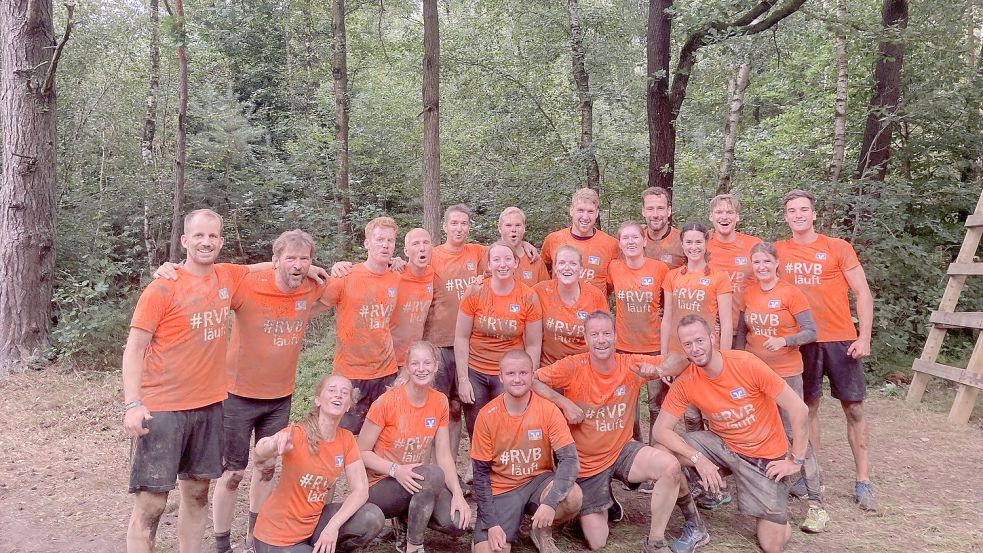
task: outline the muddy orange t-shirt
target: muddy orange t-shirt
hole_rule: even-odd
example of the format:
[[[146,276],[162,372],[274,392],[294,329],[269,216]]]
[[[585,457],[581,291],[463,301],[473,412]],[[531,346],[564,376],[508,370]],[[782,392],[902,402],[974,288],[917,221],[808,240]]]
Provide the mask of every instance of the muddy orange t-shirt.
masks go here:
[[[369,408],[366,419],[379,427],[381,431],[372,451],[384,459],[395,464],[407,464],[422,463],[434,440],[438,429],[446,427],[449,420],[449,406],[447,396],[431,388],[423,406],[418,407],[409,402],[406,392],[406,385],[400,385],[390,389],[378,398]],[[370,486],[389,476],[367,468],[368,481]]]
[[[336,339],[333,372],[354,380],[377,379],[397,372],[391,330],[391,320],[395,307],[400,275],[387,270],[381,273],[373,273],[362,262],[353,267],[349,275],[339,278],[329,278],[320,302],[336,308]]]
[[[798,346],[784,347],[777,351],[770,351],[763,345],[768,338],[780,338],[796,334],[801,330],[794,316],[811,308],[804,294],[794,286],[784,281],[779,280],[775,287],[765,292],[756,284],[752,284],[746,289],[743,301],[743,308],[747,342],[745,349],[760,358],[780,376],[784,378],[798,375],[803,372],[803,362]]]
[[[618,240],[600,230],[596,230],[590,238],[583,238],[574,236],[569,228],[564,228],[548,235],[544,240],[541,255],[545,264],[551,267],[555,258],[555,252],[560,246],[569,245],[577,249],[582,255],[582,266],[580,278],[581,282],[595,286],[600,291],[606,294],[607,267],[611,260],[616,259],[620,254],[620,250]]]
[[[675,330],[680,320],[688,314],[699,314],[713,327],[719,343],[720,334],[718,300],[718,295],[732,292],[730,281],[725,273],[710,271],[708,275],[703,271],[690,271],[683,273],[684,266],[669,272],[663,283],[663,288],[669,301],[673,301],[669,351],[679,353],[684,353]]]
[[[668,266],[663,262],[643,257],[643,265],[637,269],[631,269],[623,259],[613,260],[609,266],[608,279],[608,287],[615,292],[616,346],[618,350],[633,353],[650,353],[660,351],[660,347],[662,283],[669,271]]]
[[[561,298],[557,290],[558,282],[552,279],[537,284],[533,289],[539,299],[543,313],[543,340],[541,354],[541,365],[548,365],[568,356],[586,352],[587,348],[584,336],[584,324],[588,315],[595,311],[609,312],[607,297],[594,287],[580,283],[580,296],[574,305],[567,305]]]
[[[617,459],[623,447],[632,439],[632,435],[639,390],[649,380],[630,370],[638,363],[661,364],[663,357],[632,354],[614,354],[615,365],[610,374],[602,374],[591,366],[589,352],[566,358],[554,364],[540,368],[537,372],[537,378],[552,388],[560,389],[563,395],[581,407],[585,413],[584,421],[571,429],[580,459],[580,470],[578,477],[592,476],[611,466]]]
[[[406,358],[409,347],[413,343],[422,339],[428,312],[434,296],[433,288],[434,274],[433,268],[428,266],[422,275],[414,275],[408,266],[400,276],[396,302],[396,308],[391,321],[392,326],[391,330],[397,366],[403,366],[406,362]]]
[[[453,252],[445,245],[438,246],[433,249],[431,265],[434,271],[434,295],[430,310],[425,322],[424,339],[439,347],[453,347],[456,322],[461,300],[470,288],[485,271],[487,263],[485,247],[478,244],[465,244],[459,252]]]
[[[716,239],[716,234],[712,234],[706,246],[710,256],[708,263],[712,271],[725,273],[730,280],[733,289],[732,316],[733,324],[732,328],[736,331],[738,319],[740,315],[739,305],[745,289],[749,285],[753,285],[757,281],[753,278],[750,250],[761,239],[735,231],[735,242],[724,243]]]
[[[541,257],[537,258],[535,262],[530,261],[529,257],[522,255],[518,257],[518,265],[515,272],[516,279],[531,288],[540,282],[550,279],[549,273]]]
[[[472,460],[492,462],[491,481],[492,495],[502,494],[522,486],[540,474],[554,469],[553,452],[574,443],[573,438],[563,415],[556,405],[535,393],[531,393],[529,405],[521,415],[514,416],[509,413],[504,403],[504,394],[498,396],[481,409],[476,419],[474,436],[472,440],[471,454]]]
[[[261,399],[283,398],[292,394],[295,387],[297,363],[313,307],[322,293],[322,288],[312,280],[306,279],[295,291],[284,293],[277,288],[274,269],[247,274],[232,297],[231,308],[235,314],[225,366],[229,392],[242,397]]]
[[[682,248],[680,230],[671,226],[668,233],[664,238],[657,240],[651,238],[650,231],[646,228],[643,233],[645,240],[644,249],[644,253],[646,257],[660,261],[664,263],[671,269],[682,266],[686,262],[686,258]]]
[[[278,481],[269,498],[261,507],[254,531],[255,537],[269,545],[281,547],[293,545],[312,537],[326,502],[331,500],[335,483],[348,466],[361,460],[360,453],[353,435],[347,429],[337,428],[334,441],[319,441],[317,454],[311,454],[306,433],[300,425],[290,425],[278,433],[291,433],[293,448],[282,455],[282,467]]]
[[[772,460],[784,457],[788,450],[788,445],[774,398],[782,392],[786,383],[761,360],[748,352],[733,350],[713,352],[723,358],[723,371],[714,380],[706,376],[701,369],[691,363],[673,383],[661,408],[681,419],[688,404],[696,405],[708,422],[708,429],[716,434],[736,453],[755,458]]]
[[[858,335],[851,315],[849,299],[849,286],[844,273],[861,264],[852,246],[844,240],[819,234],[814,242],[803,245],[787,240],[776,242],[781,277],[798,287],[808,299],[817,328],[818,342],[850,341],[856,340]]]
[[[129,326],[152,333],[151,341],[144,354],[144,369],[141,375],[141,400],[150,411],[174,411],[194,409],[227,399],[227,386],[224,369],[228,342],[226,333],[229,325],[231,299],[241,281],[249,270],[247,266],[228,264],[215,264],[207,275],[197,276],[179,269],[177,280],[158,279],[150,283],[140,295]]]
[[[527,324],[542,320],[542,311],[536,294],[528,287],[523,284],[516,282],[509,294],[499,295],[492,290],[490,282],[485,282],[473,293],[465,297],[461,303],[460,312],[472,318],[472,330],[469,342],[469,367],[484,374],[497,376],[499,372],[499,361],[505,352],[514,349],[524,349],[524,332]]]

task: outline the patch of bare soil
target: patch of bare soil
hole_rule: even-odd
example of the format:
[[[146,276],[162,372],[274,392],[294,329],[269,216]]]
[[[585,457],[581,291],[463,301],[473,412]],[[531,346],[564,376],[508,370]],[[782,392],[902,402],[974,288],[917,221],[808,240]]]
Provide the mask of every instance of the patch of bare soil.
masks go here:
[[[99,552],[122,551],[131,499],[127,493],[129,443],[121,429],[119,374],[81,375],[50,370],[0,380],[0,421],[0,553]],[[852,504],[853,462],[846,439],[845,419],[837,403],[827,399],[822,408],[824,439],[820,455],[831,522],[828,532],[814,537],[795,530],[787,551],[815,553],[833,551],[923,552],[983,552],[983,433],[978,422],[958,428],[947,425],[944,413],[930,407],[913,408],[898,399],[873,397],[867,407],[871,433],[872,476],[881,510],[868,515]],[[732,505],[706,515],[712,540],[701,552],[757,551],[752,522]],[[613,527],[607,552],[637,552],[647,530],[649,496],[624,490],[616,484],[616,492],[625,505],[627,520]],[[172,498],[158,534],[158,551],[176,551],[176,493]],[[428,551],[468,551],[468,541],[447,539],[428,534]],[[584,545],[564,532],[558,535],[561,551],[583,551]],[[791,501],[792,520],[800,522],[807,508],[803,500]],[[233,534],[237,552],[241,550],[245,519],[239,516]],[[391,543],[381,543],[365,550],[371,552],[393,551]],[[203,551],[213,551],[210,527],[203,542]],[[512,550],[518,552],[536,551],[527,540]],[[668,531],[672,535],[682,522],[675,512]],[[240,513],[245,510],[246,493],[240,493]]]

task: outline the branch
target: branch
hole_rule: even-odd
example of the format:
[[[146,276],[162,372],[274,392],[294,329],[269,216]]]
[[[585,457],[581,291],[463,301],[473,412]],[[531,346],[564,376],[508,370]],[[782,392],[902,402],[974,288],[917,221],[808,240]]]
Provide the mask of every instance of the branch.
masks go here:
[[[172,9],[168,0],[163,0],[164,6],[168,16],[173,17],[174,13]]]
[[[65,5],[68,13],[65,30],[62,39],[57,45],[53,53],[51,63],[48,68],[44,83],[41,89],[41,95],[46,96],[52,93],[55,83],[55,75],[59,61],[74,25],[74,15],[75,5],[70,3]]]

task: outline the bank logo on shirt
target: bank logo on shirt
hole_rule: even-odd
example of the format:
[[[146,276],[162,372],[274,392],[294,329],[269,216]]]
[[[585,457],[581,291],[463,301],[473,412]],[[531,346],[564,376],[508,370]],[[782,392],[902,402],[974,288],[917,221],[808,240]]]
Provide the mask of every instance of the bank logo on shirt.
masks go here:
[[[588,256],[588,264],[593,265],[599,265],[600,263],[600,257],[598,256]]]
[[[730,396],[735,400],[741,400],[746,397],[746,393],[744,387],[740,387],[730,391]]]
[[[433,417],[429,417],[425,419],[425,427],[427,428],[431,428],[435,427],[436,423],[436,419]]]
[[[661,261],[662,261],[668,264],[672,262],[672,255],[670,254],[663,254],[661,257]]]
[[[542,440],[543,434],[542,429],[536,429],[534,430],[528,430],[527,437],[528,435],[528,440],[533,441]]]
[[[738,265],[747,265],[748,261],[746,257],[736,257],[735,260],[735,264]]]
[[[699,282],[700,282],[701,285],[706,286],[710,285],[710,279],[708,278],[701,278]]]
[[[625,385],[622,385],[615,389],[614,394],[614,395],[619,396],[625,395],[626,391],[626,389]]]
[[[522,274],[522,278],[526,280],[528,280],[532,279],[532,272],[530,271],[523,271]]]
[[[518,313],[520,310],[520,305],[516,304],[510,304],[509,307],[509,311],[512,313]]]
[[[342,455],[339,455],[335,456],[335,466],[338,467],[342,467],[343,465],[344,458]]]
[[[306,310],[306,300],[298,300],[296,301],[295,302],[295,310],[298,311],[302,311]]]
[[[467,270],[471,271],[475,270],[475,263],[471,262],[467,262],[466,265]]]
[[[224,300],[229,298],[229,294],[228,289],[223,287],[219,289],[218,294],[220,298]]]
[[[823,252],[818,252],[814,255],[816,259],[822,261],[826,260],[826,258],[827,254]]]
[[[774,299],[773,300],[769,300],[768,305],[769,308],[779,308],[780,306],[780,300]]]
[[[394,298],[396,297],[397,289],[395,288],[389,288],[388,287],[387,292],[388,297]]]
[[[578,311],[576,314],[577,318],[581,320],[585,320],[588,315],[589,314],[585,311]]]
[[[654,283],[654,278],[652,277],[642,277],[641,280],[641,284],[646,286],[653,285]]]

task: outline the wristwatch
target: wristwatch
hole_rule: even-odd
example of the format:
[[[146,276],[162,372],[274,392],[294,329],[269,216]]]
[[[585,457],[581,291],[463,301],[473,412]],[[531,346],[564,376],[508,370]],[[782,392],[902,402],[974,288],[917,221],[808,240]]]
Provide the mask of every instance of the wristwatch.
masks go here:
[[[802,459],[799,458],[794,455],[794,453],[790,453],[790,459],[793,463],[794,464],[798,466],[803,466],[805,462],[804,458]]]
[[[396,470],[397,466],[395,463],[391,463],[388,473],[389,477],[394,477]]]
[[[122,411],[126,412],[133,408],[139,407],[144,405],[140,399],[137,399],[125,404],[122,407]]]

